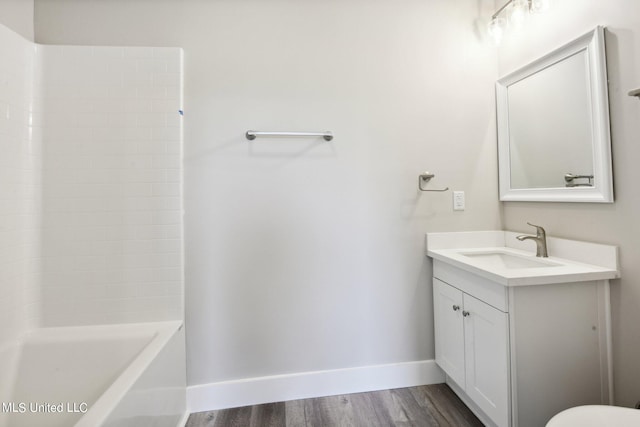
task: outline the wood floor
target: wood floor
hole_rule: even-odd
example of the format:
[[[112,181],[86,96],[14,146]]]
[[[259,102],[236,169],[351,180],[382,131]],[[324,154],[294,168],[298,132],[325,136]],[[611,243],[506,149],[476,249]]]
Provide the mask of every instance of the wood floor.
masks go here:
[[[483,425],[452,391],[446,384],[432,385],[354,394],[282,402],[191,414],[185,427],[378,427],[412,427],[425,426],[482,427]]]

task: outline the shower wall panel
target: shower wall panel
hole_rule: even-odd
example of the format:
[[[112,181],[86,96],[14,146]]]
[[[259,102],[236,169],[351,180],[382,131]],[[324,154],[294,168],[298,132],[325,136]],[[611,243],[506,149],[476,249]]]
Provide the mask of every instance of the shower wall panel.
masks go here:
[[[39,193],[39,174],[38,169],[40,150],[30,131],[30,110],[33,74],[34,52],[32,43],[4,27],[0,26],[0,297],[0,346],[18,336],[27,327],[37,301],[34,264],[38,255]]]
[[[177,48],[146,48],[51,46],[41,46],[37,47],[37,110],[33,115],[34,126],[43,137],[43,217],[42,232],[43,254],[41,266],[42,300],[39,320],[42,326],[151,321],[181,319],[183,315],[182,252],[182,179],[181,50]]]

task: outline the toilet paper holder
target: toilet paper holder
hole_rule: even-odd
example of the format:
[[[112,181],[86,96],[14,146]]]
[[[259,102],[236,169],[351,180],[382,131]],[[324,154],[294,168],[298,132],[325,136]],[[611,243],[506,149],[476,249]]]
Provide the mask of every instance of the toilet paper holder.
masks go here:
[[[443,189],[427,189],[423,187],[423,183],[425,184],[429,182],[431,179],[435,177],[435,174],[434,174],[427,171],[418,176],[418,187],[420,191],[431,192],[443,192],[449,190],[449,186]]]

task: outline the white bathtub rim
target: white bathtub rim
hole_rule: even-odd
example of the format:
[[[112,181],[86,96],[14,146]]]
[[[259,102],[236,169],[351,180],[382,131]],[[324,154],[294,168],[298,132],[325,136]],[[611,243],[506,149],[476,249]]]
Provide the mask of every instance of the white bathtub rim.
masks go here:
[[[74,326],[63,326],[36,328],[24,331],[21,336],[0,345],[0,356],[3,363],[3,372],[10,374],[5,376],[3,383],[8,387],[0,397],[4,401],[11,401],[13,397],[11,391],[17,379],[18,365],[22,357],[24,346],[29,344],[56,343],[62,340],[100,341],[105,338],[139,337],[141,334],[150,338],[138,355],[150,344],[157,334],[158,329],[162,327],[162,322],[144,323],[110,324]]]
[[[136,328],[136,331],[144,330],[155,331],[155,335],[135,359],[119,376],[78,421],[74,427],[93,427],[102,425],[123,398],[170,339],[182,326],[183,321],[175,321],[110,325],[92,326],[88,328],[119,329],[125,329],[131,333],[131,328]],[[67,328],[54,328],[58,329],[69,329]]]
[[[36,343],[58,342],[62,340],[92,340],[99,341],[105,338],[120,338],[148,336],[149,340],[139,352],[135,358],[120,374],[116,379],[91,406],[73,426],[78,427],[94,427],[102,425],[108,418],[111,413],[175,333],[183,327],[183,320],[172,321],[74,326],[37,328],[24,332],[22,336],[2,346],[0,350],[6,352],[5,357],[10,353],[11,359],[18,364],[25,344]],[[15,367],[4,366],[11,372],[17,374]]]

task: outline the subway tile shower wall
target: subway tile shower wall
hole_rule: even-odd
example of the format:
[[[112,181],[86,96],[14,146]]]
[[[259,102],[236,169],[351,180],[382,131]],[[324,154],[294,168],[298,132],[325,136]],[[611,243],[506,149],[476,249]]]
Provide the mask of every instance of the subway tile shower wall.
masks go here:
[[[28,327],[28,310],[38,305],[36,271],[35,266],[38,255],[39,197],[39,175],[40,151],[30,138],[29,117],[33,75],[34,54],[32,44],[4,27],[0,26],[0,247],[0,348],[7,342],[16,338]]]
[[[39,324],[48,326],[167,320],[182,318],[182,161],[181,86],[182,52],[176,48],[123,48],[111,47],[37,46],[33,134],[42,140],[43,153],[42,192],[42,257],[40,265],[42,289],[40,310],[36,310]]]

